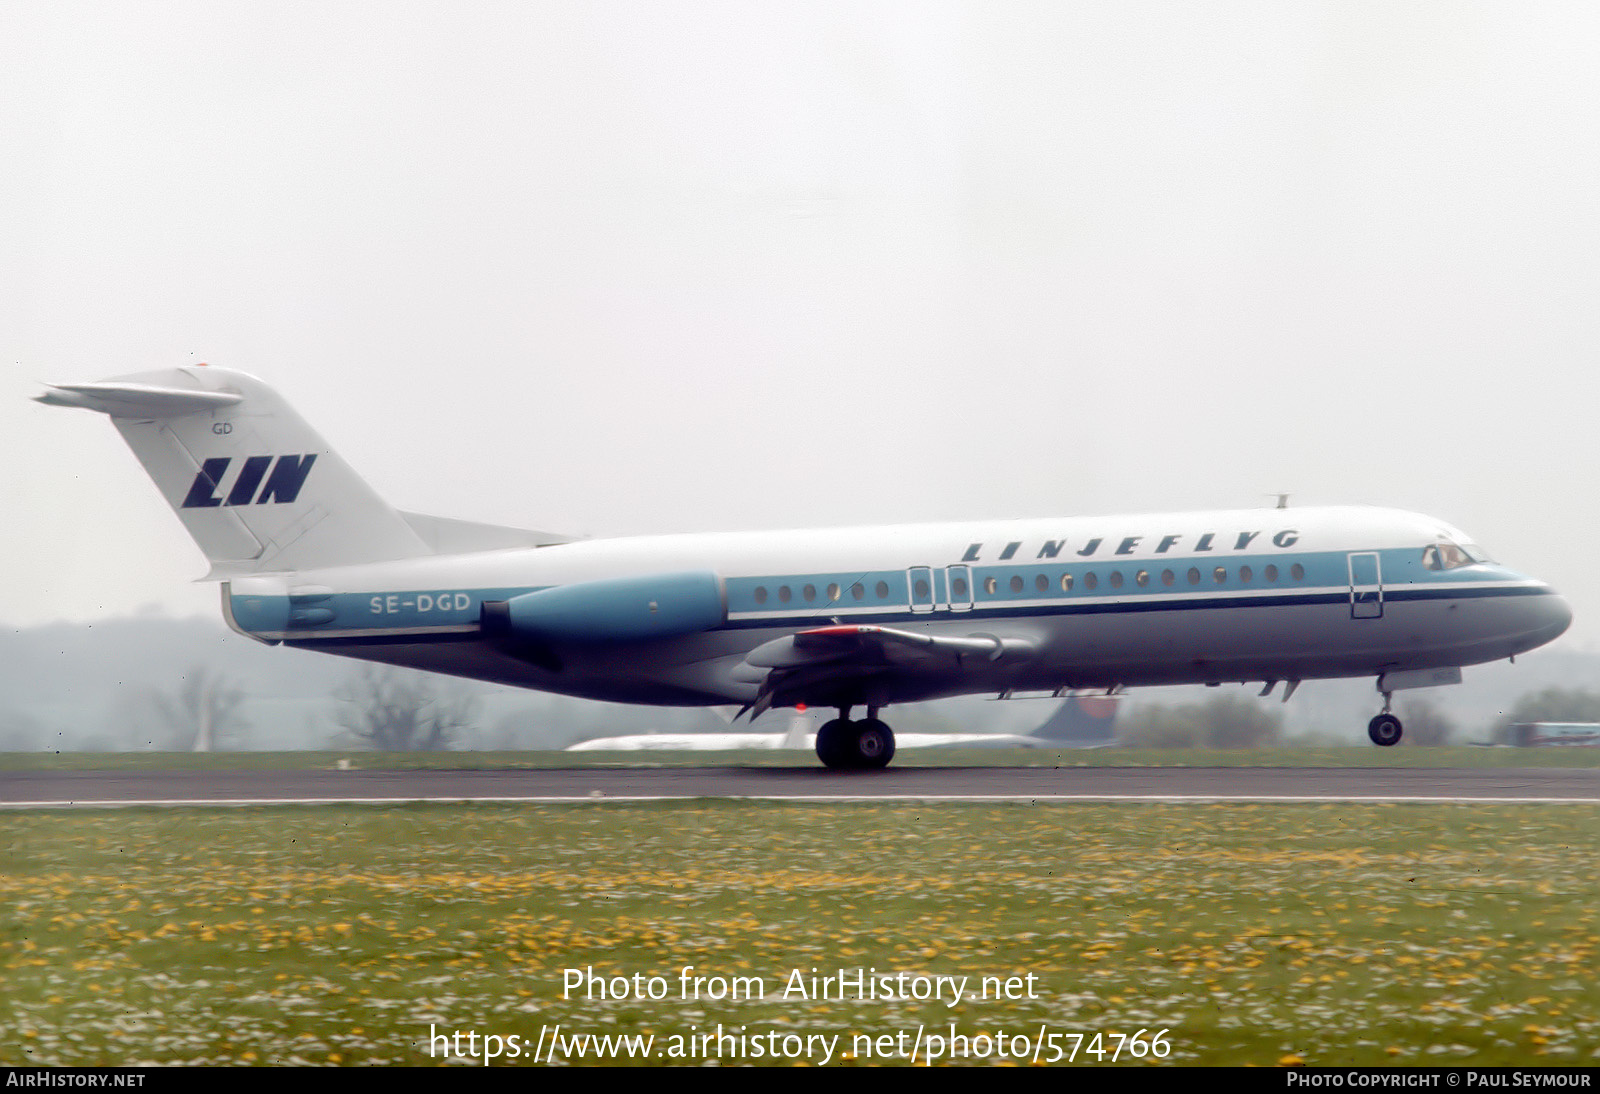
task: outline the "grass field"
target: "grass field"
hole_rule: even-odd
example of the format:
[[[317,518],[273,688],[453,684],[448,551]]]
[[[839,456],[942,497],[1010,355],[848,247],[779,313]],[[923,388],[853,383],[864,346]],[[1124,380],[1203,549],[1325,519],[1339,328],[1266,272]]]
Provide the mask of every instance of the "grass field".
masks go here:
[[[1165,1031],[1166,1062],[1194,1064],[1595,1064],[1600,1058],[1600,808],[1580,805],[803,805],[703,802],[558,806],[389,806],[16,812],[0,814],[0,968],[8,1017],[0,1063],[430,1063],[428,1032],[526,1037],[525,1055],[543,1032],[653,1035],[651,1063],[673,1051],[702,1053],[688,1034],[738,1031],[720,1062],[771,1062],[753,1047],[837,1036],[827,1061],[863,1063],[917,1031],[989,1036],[966,1045],[981,1062],[1009,1062],[1043,1032],[1090,1064],[1137,1030]],[[930,975],[1015,977],[1016,1000],[784,999],[792,974],[827,976],[842,969]],[[564,969],[592,969],[601,977],[661,976],[662,999],[562,998]],[[679,976],[688,965],[697,977],[760,977],[761,998],[694,998]],[[556,1059],[579,1063],[579,1045],[567,1040]]]

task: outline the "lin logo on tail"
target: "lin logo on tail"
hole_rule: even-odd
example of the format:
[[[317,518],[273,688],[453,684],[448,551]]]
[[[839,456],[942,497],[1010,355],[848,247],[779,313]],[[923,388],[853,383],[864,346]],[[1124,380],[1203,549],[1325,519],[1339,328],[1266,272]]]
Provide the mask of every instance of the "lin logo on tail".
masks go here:
[[[316,459],[316,454],[277,456],[275,465],[273,455],[246,457],[225,497],[221,495],[220,488],[233,458],[212,458],[204,461],[181,505],[182,509],[272,503],[294,503]]]

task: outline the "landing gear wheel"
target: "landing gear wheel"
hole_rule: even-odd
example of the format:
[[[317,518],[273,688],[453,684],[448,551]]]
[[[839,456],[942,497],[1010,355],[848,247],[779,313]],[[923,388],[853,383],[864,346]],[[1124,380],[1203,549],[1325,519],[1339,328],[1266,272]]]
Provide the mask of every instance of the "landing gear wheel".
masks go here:
[[[819,730],[816,739],[815,748],[817,756],[825,766],[834,769],[843,769],[851,766],[849,753],[852,742],[852,724],[841,719],[827,721]]]
[[[851,766],[863,769],[882,769],[892,760],[895,750],[895,743],[892,731],[887,724],[878,719],[869,718],[854,724],[852,759]]]
[[[1401,721],[1392,714],[1384,713],[1376,716],[1369,723],[1368,729],[1369,737],[1374,744],[1387,747],[1397,744],[1401,740],[1403,727]]]
[[[819,729],[816,741],[816,753],[825,766],[837,770],[881,769],[889,763],[896,751],[892,730],[883,722],[873,717],[856,722],[840,719],[830,720]]]

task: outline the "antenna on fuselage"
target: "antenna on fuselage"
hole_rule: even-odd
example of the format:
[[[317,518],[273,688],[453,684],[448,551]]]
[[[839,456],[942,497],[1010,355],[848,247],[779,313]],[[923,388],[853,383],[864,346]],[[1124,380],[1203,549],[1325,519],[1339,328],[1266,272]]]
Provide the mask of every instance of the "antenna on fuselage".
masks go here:
[[[1274,493],[1266,496],[1277,497],[1276,509],[1285,509],[1289,508],[1288,500],[1291,495],[1288,493]]]

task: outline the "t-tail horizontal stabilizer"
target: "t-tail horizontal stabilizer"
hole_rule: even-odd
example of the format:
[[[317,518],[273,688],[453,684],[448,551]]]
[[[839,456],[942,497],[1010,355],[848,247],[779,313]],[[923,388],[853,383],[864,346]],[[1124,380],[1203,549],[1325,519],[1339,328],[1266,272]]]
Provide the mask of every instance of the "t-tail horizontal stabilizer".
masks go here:
[[[560,537],[399,513],[378,496],[272,388],[245,373],[205,366],[190,366],[121,377],[98,383],[52,385],[37,399],[49,405],[88,409],[108,415],[211,564],[211,578],[381,562],[449,552],[535,546],[560,541]]]
[[[50,389],[34,398],[38,401],[49,405],[89,409],[116,417],[145,419],[170,418],[227,407],[239,403],[243,397],[236,393],[192,390],[138,383],[105,382],[46,386]]]

